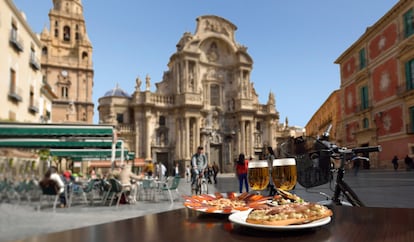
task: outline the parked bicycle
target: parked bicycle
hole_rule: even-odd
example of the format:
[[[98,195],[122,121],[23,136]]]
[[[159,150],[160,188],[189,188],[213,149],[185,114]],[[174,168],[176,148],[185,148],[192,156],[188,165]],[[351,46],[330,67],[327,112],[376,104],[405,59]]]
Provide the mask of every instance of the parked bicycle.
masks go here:
[[[291,138],[282,144],[281,149],[281,155],[287,157],[294,157],[296,160],[298,183],[306,188],[310,188],[326,184],[335,180],[335,186],[332,197],[322,193],[319,194],[327,196],[327,201],[321,202],[326,205],[332,204],[339,205],[365,206],[358,196],[344,180],[346,164],[354,159],[369,160],[369,153],[381,151],[381,146],[374,146],[350,148],[340,147],[329,141],[329,132],[325,132],[320,138],[306,137]],[[336,178],[334,176],[336,172]]]

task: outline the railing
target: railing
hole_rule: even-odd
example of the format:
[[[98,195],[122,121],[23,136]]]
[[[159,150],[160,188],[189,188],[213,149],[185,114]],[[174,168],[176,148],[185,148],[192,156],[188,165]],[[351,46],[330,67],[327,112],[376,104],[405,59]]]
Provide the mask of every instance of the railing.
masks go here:
[[[118,132],[125,133],[134,133],[135,131],[135,126],[131,124],[119,124],[118,123],[117,128],[120,131]]]
[[[46,63],[50,62],[53,63],[65,64],[67,66],[77,66],[82,64],[83,66],[87,66],[89,62],[85,62],[87,63],[87,64],[83,64],[84,62],[82,61],[77,57],[59,57],[49,56],[46,58],[43,59],[47,62]]]
[[[151,103],[158,104],[162,104],[173,105],[174,103],[174,97],[169,95],[156,94],[152,93],[151,92],[150,101]]]
[[[410,95],[410,93],[414,92],[414,87],[409,88],[406,83],[404,83],[400,85],[396,88],[398,90],[396,91],[398,96],[405,96]]]
[[[22,52],[24,49],[24,48],[23,42],[17,33],[17,30],[13,29],[11,29],[10,34],[10,38],[9,40],[13,47],[18,51]]]
[[[14,101],[18,102],[22,101],[22,92],[21,88],[15,88],[14,90],[10,90],[8,94],[8,97]]]
[[[407,124],[406,125],[406,133],[409,134],[414,134],[414,127],[413,123],[409,123]]]
[[[30,60],[29,62],[31,66],[34,70],[40,70],[40,60],[33,55],[30,56]]]
[[[38,109],[39,105],[39,102],[33,102],[35,103],[31,103],[28,108],[29,112],[36,113],[40,112],[39,111],[39,107]]]

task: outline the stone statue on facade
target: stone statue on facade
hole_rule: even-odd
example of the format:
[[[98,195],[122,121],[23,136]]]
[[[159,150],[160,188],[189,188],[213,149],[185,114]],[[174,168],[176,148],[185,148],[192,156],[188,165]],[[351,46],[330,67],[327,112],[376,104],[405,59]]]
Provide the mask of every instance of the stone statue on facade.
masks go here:
[[[270,92],[269,95],[267,104],[270,105],[275,105],[275,98],[273,92]]]
[[[136,86],[135,87],[136,91],[140,91],[141,85],[142,83],[140,77],[137,77],[136,80]]]
[[[149,91],[150,89],[150,78],[148,74],[147,73],[146,80],[146,91]]]

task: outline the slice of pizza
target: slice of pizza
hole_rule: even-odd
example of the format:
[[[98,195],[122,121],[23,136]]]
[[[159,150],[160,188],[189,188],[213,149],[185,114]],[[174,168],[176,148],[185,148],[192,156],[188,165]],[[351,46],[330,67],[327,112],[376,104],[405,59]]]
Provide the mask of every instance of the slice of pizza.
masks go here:
[[[302,224],[307,223],[331,216],[333,214],[331,210],[325,206],[316,203],[304,202],[302,203],[294,203],[286,204],[268,208],[256,209],[252,209],[248,215],[246,222],[249,223],[265,225],[283,226],[295,224]]]

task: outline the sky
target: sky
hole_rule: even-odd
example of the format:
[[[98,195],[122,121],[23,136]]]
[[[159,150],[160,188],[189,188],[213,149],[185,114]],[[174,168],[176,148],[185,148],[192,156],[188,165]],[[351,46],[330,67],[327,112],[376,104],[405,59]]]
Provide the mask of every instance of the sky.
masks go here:
[[[236,0],[82,0],[87,32],[93,46],[93,57],[94,79],[93,100],[95,104],[94,123],[98,123],[98,99],[117,85],[130,94],[134,93],[135,79],[139,76],[143,81],[146,75],[151,76],[151,90],[155,92],[155,84],[161,81],[164,72],[168,70],[169,59],[176,51],[176,45],[185,32],[196,33],[196,17],[204,15],[216,15],[228,20],[237,26],[235,37],[236,42],[247,47],[247,53],[253,58],[253,69],[251,73],[251,82],[253,82],[261,104],[266,104],[270,92],[275,93],[276,107],[282,123],[288,118],[289,125],[304,127],[318,109],[335,89],[340,89],[339,65],[334,63],[336,59],[358,40],[368,27],[374,24],[396,4],[399,0],[350,0],[344,1],[322,0],[262,0],[258,1]],[[14,0],[16,7],[25,13],[28,22],[35,33],[40,33],[45,26],[49,28],[49,11],[52,7],[52,0]]]

